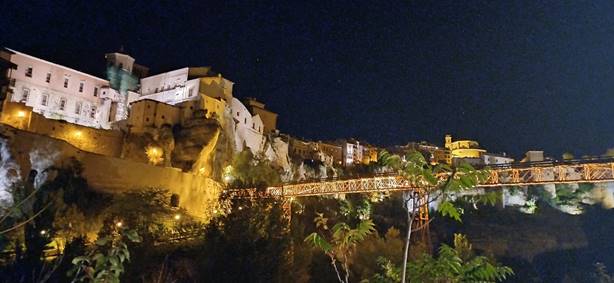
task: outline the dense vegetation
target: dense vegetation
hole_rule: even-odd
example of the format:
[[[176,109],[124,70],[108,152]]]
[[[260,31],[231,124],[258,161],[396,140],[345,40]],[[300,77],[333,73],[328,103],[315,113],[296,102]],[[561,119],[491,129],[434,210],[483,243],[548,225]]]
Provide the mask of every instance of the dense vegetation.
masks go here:
[[[172,205],[169,193],[161,188],[146,188],[117,195],[109,195],[92,191],[81,174],[82,168],[74,161],[61,168],[49,168],[45,173],[48,181],[39,187],[35,185],[36,174],[14,188],[14,206],[4,211],[1,222],[0,247],[4,251],[0,277],[3,282],[317,282],[401,282],[402,265],[407,262],[407,278],[416,282],[464,282],[468,280],[499,281],[512,274],[510,269],[499,265],[490,257],[476,256],[465,238],[458,235],[453,246],[441,245],[436,257],[432,255],[433,248],[428,237],[422,233],[427,227],[411,227],[417,212],[413,196],[401,193],[393,194],[349,195],[345,198],[313,197],[297,200],[265,199],[223,199],[218,216],[205,225]],[[264,161],[245,152],[236,156],[229,171],[228,185],[235,187],[265,187],[279,181],[279,175]],[[437,170],[451,170],[453,177],[456,171],[450,168],[433,168],[417,156],[407,159],[414,163],[401,163],[399,157],[383,154],[378,163],[368,171],[386,166],[402,170],[410,177],[428,181]],[[436,189],[453,191],[469,188],[473,181],[459,177]],[[449,204],[439,209],[441,213],[459,219],[462,211],[446,199]],[[411,241],[403,231],[415,232]]]

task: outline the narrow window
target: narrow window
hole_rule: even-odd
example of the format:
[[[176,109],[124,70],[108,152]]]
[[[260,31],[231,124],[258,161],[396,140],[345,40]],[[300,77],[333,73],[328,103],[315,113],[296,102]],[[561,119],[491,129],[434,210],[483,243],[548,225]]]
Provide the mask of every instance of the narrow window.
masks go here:
[[[33,67],[32,66],[28,66],[26,70],[25,75],[27,77],[32,77],[33,69]]]
[[[84,86],[84,82],[82,80],[79,85],[79,92],[81,92],[82,94]]]
[[[11,87],[15,87],[16,79],[12,78],[11,78],[9,82],[9,83]]]
[[[158,88],[155,88],[154,94],[155,93],[159,92],[158,91]]]
[[[64,79],[64,85],[63,83],[64,87],[64,88],[68,88],[69,79],[70,78],[66,77]]]
[[[42,94],[41,101],[41,105],[46,106],[48,105],[48,95],[44,94],[43,96]]]
[[[94,94],[93,92],[94,97],[98,97],[98,88],[96,87],[94,87]]]
[[[248,123],[247,122],[247,119],[245,117],[244,119],[244,124]]]
[[[75,114],[79,115],[80,113],[81,115],[82,102],[77,102],[75,108]]]
[[[27,102],[29,97],[29,92],[31,91],[27,88],[23,88],[21,102]]]
[[[93,118],[91,119],[95,118],[96,110],[96,106],[91,106],[90,118]]]
[[[191,88],[189,88],[188,93],[188,97],[192,97],[193,93],[193,89]]]
[[[237,112],[237,117],[239,117],[239,112]]]
[[[51,73],[47,73],[46,76],[46,83],[50,83],[51,79]]]
[[[66,98],[61,98],[60,101],[59,110],[63,111],[64,109],[65,111],[66,103]]]

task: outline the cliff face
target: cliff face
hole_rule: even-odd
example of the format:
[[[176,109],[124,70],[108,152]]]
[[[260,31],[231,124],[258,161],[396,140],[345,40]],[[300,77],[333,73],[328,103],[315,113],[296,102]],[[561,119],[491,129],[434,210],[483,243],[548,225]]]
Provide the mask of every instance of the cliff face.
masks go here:
[[[8,205],[12,199],[9,190],[13,184],[18,182],[32,170],[39,172],[34,184],[42,184],[46,178],[54,178],[43,171],[52,166],[61,166],[75,158],[83,167],[83,175],[87,180],[89,186],[96,190],[111,193],[115,193],[152,188],[161,188],[179,196],[179,206],[187,209],[189,213],[199,217],[206,222],[212,217],[212,212],[217,204],[218,197],[222,189],[222,185],[207,177],[189,172],[184,172],[175,168],[156,166],[141,162],[85,152],[63,141],[15,129],[0,125],[0,201],[0,205]]]
[[[205,173],[208,177],[211,171],[210,164],[211,154],[219,137],[221,128],[216,120],[208,119],[192,119],[180,127],[176,127],[174,132],[175,146],[172,156],[172,166],[181,169],[186,172]]]

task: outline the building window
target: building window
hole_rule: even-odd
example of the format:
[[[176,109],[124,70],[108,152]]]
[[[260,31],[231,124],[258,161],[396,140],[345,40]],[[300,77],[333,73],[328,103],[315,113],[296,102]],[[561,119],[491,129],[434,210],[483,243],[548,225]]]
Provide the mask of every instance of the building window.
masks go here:
[[[11,87],[15,87],[16,79],[12,78],[11,78],[9,82],[9,84]]]
[[[26,77],[30,77],[31,79],[33,72],[33,68],[32,66],[28,66],[26,70],[25,75]]]
[[[60,101],[59,110],[63,111],[64,109],[65,111],[66,103],[66,98],[61,98]]]
[[[237,112],[237,117],[239,117],[239,112]]]
[[[93,118],[91,119],[95,118],[96,110],[96,106],[91,106],[90,118]]]
[[[96,97],[98,96],[98,89],[96,86],[94,89],[94,95],[93,93],[94,97]]]
[[[81,115],[82,102],[77,102],[75,108],[75,114],[79,115],[80,113]]]
[[[64,88],[68,88],[69,78],[65,77],[64,80]]]
[[[253,123],[252,128],[255,129],[255,123]]]
[[[51,73],[47,73],[46,76],[46,81],[45,79],[46,83],[50,83],[51,79]]]
[[[192,97],[193,93],[193,89],[191,88],[189,88],[188,93],[188,97]]]
[[[83,92],[84,84],[84,83],[82,80],[79,85],[79,92]]]
[[[154,94],[155,93],[159,92],[158,91],[158,88],[155,88]]]
[[[48,95],[44,94],[43,96],[42,94],[41,101],[41,105],[46,106],[48,105]]]
[[[245,117],[244,119],[244,124],[248,123],[247,122],[247,119]]]
[[[27,88],[23,88],[22,93],[21,103],[22,102],[27,102],[29,97],[30,90]]]

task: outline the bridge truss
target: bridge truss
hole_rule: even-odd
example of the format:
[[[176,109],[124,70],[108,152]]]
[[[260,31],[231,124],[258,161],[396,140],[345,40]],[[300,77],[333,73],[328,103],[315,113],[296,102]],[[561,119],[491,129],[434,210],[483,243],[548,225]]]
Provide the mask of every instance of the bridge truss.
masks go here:
[[[587,183],[614,182],[614,162],[592,162],[573,164],[557,164],[518,168],[495,168],[490,170],[488,178],[477,187],[527,186],[532,185],[576,183]],[[289,198],[343,194],[416,190],[418,187],[412,184],[406,179],[397,175],[376,176],[343,180],[328,179],[317,181],[269,187],[264,190],[249,189],[245,190],[234,190],[230,192],[231,197],[246,198],[255,198],[272,197]]]

